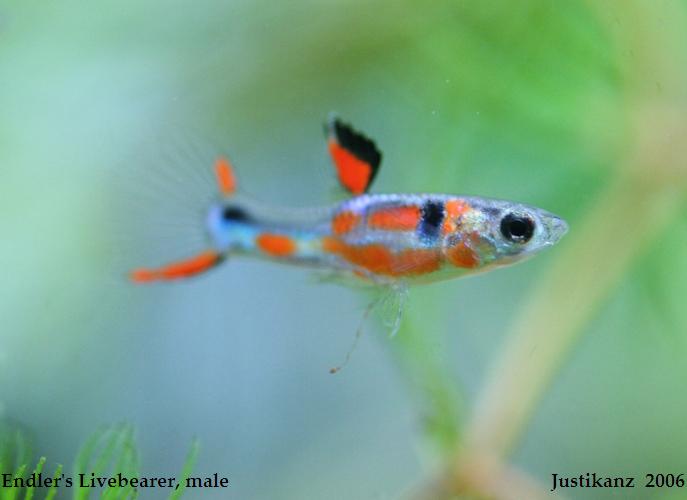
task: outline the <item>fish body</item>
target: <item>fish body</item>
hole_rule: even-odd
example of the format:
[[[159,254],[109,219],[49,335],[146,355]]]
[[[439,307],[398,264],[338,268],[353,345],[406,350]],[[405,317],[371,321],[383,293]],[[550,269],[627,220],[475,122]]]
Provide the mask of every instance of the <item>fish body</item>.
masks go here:
[[[155,269],[137,269],[130,275],[134,281],[143,282],[181,278],[204,272],[231,256],[242,255],[259,257],[283,263],[311,267],[367,284],[384,285],[422,283],[468,275],[521,261],[554,244],[567,232],[567,225],[561,218],[542,209],[514,202],[477,197],[446,194],[367,194],[381,162],[381,154],[371,140],[334,118],[327,125],[328,146],[340,183],[353,196],[332,206],[309,209],[270,208],[237,192],[234,171],[226,158],[217,159],[215,169],[221,197],[209,207],[205,223],[210,249],[194,257]]]

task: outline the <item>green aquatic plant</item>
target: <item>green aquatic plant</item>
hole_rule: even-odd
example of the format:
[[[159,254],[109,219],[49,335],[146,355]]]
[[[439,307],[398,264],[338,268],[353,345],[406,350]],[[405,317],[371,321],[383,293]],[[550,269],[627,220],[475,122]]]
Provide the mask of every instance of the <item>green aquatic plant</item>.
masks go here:
[[[592,9],[611,36],[610,44],[623,55],[616,69],[624,84],[618,91],[623,97],[625,129],[601,136],[598,142],[609,141],[601,147],[607,152],[623,144],[613,161],[616,167],[612,177],[579,219],[553,265],[533,289],[510,324],[502,347],[494,360],[483,388],[478,394],[470,415],[455,414],[455,404],[447,405],[443,396],[451,386],[451,379],[443,375],[445,362],[440,353],[425,357],[426,349],[417,346],[424,332],[413,332],[410,324],[399,350],[402,358],[415,372],[425,394],[426,406],[437,422],[452,422],[450,434],[431,426],[426,429],[430,439],[442,443],[446,458],[441,465],[439,474],[416,491],[411,498],[431,500],[461,498],[465,495],[490,498],[547,498],[545,485],[510,463],[510,457],[524,437],[542,399],[598,312],[640,260],[645,259],[642,277],[648,278],[648,293],[659,303],[664,289],[655,283],[660,277],[656,270],[670,259],[655,259],[656,243],[674,233],[684,213],[687,178],[684,167],[685,145],[681,138],[685,136],[685,83],[687,76],[682,66],[667,63],[656,54],[679,54],[682,41],[681,27],[687,20],[685,10],[674,3],[659,13],[637,2],[620,14],[620,2],[591,3]],[[622,224],[631,213],[632,230]],[[647,86],[645,74],[651,75],[652,83]],[[653,249],[652,259],[645,256]],[[590,124],[590,133],[598,131]]]
[[[32,457],[30,441],[25,431],[3,421],[0,425],[0,474],[2,478],[0,485],[0,500],[31,500],[37,497],[39,489],[44,494],[43,499],[52,500],[60,488],[67,488],[72,491],[70,497],[74,500],[87,500],[96,492],[100,492],[100,498],[107,500],[122,500],[138,498],[138,489],[129,484],[109,486],[99,489],[82,484],[77,478],[82,474],[87,478],[105,476],[111,477],[121,474],[124,478],[140,477],[140,464],[133,426],[126,424],[119,424],[105,427],[93,433],[80,448],[75,461],[69,486],[61,464],[55,466],[52,475],[42,476],[47,460],[43,455],[35,461],[36,465],[31,469]],[[198,442],[194,440],[177,481],[178,487],[172,489],[169,496],[170,500],[177,500],[182,497],[186,484],[186,479],[190,476],[197,459],[199,448]],[[40,485],[36,481],[28,482],[29,478],[43,476]],[[17,486],[4,487],[5,481]]]

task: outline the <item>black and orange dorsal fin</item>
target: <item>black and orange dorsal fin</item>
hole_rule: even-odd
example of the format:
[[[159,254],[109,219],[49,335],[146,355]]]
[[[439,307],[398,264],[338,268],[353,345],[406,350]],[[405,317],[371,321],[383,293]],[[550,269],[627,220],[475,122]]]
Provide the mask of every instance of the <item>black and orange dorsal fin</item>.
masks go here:
[[[349,125],[339,120],[336,116],[332,114],[326,125],[328,148],[337,172],[340,183],[346,190],[355,195],[363,194],[369,189],[378,171],[381,162],[382,156],[373,141],[355,130]]]
[[[130,280],[136,283],[145,283],[157,281],[166,281],[186,278],[200,274],[212,268],[221,262],[223,257],[220,253],[213,250],[209,250],[184,260],[177,261],[158,268],[139,268],[132,271],[129,275]]]
[[[237,182],[233,167],[229,160],[223,156],[219,156],[215,162],[215,174],[218,187],[222,195],[226,196],[230,196],[236,193],[237,187]]]

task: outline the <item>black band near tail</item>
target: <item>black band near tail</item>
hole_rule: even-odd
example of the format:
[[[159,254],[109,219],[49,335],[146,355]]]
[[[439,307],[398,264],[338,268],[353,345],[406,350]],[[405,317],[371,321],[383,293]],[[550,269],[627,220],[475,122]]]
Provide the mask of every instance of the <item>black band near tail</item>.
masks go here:
[[[243,209],[239,207],[232,205],[228,205],[223,208],[222,215],[223,220],[229,222],[249,222],[251,219],[250,215]]]

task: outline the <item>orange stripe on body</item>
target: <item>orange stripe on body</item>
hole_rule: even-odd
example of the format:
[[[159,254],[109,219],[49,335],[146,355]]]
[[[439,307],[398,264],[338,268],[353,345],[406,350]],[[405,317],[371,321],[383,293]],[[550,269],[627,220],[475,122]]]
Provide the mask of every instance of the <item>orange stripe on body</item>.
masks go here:
[[[380,244],[371,244],[363,246],[347,246],[342,255],[347,261],[363,268],[374,274],[388,275],[392,275],[392,262],[393,260],[391,252],[384,246]]]
[[[353,212],[348,211],[344,211],[335,215],[332,220],[332,232],[338,235],[347,233],[353,230],[359,224],[361,219],[359,215]]]
[[[371,229],[377,229],[395,231],[401,231],[414,230],[417,226],[421,217],[421,211],[419,206],[406,206],[382,208],[374,211],[368,216],[367,223]]]
[[[262,251],[274,257],[285,257],[293,254],[296,250],[296,245],[292,238],[283,235],[267,233],[263,233],[256,238],[256,244]]]
[[[441,265],[441,255],[437,250],[429,249],[408,249],[395,253],[391,251],[382,244],[356,245],[350,245],[337,238],[331,237],[325,237],[322,242],[323,250],[327,252],[339,255],[348,262],[366,270],[373,274],[398,277],[407,276],[415,276],[430,273],[438,270]]]
[[[369,164],[359,159],[354,155],[342,147],[334,140],[330,139],[328,143],[329,152],[333,159],[340,182],[352,193],[356,195],[364,193],[368,186],[372,173],[372,169]]]
[[[229,161],[224,157],[219,157],[215,163],[215,171],[218,185],[221,193],[225,195],[232,195],[236,190],[237,184],[233,169]]]
[[[416,276],[431,273],[437,271],[441,266],[441,255],[437,250],[427,249],[408,249],[402,251],[395,255],[394,260],[394,276]]]
[[[186,260],[173,263],[157,269],[142,268],[134,270],[130,274],[130,279],[135,282],[142,283],[160,280],[169,280],[185,278],[195,275],[207,270],[217,264],[221,258],[220,254],[214,251],[208,251]]]
[[[322,247],[325,252],[337,254],[343,252],[346,245],[341,239],[327,236],[322,238]]]
[[[480,263],[479,258],[475,251],[469,247],[462,241],[446,249],[446,256],[450,263],[457,267],[465,268],[469,268],[471,269],[477,267]]]
[[[445,234],[456,231],[457,227],[456,221],[461,216],[471,209],[470,205],[465,201],[458,199],[453,199],[445,202],[445,216],[442,228],[442,233]]]

